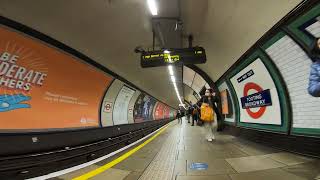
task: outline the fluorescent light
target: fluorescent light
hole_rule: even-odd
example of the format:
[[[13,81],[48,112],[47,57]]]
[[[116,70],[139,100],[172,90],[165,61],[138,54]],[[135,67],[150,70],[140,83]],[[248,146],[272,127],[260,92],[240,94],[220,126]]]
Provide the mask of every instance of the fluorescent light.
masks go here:
[[[170,64],[168,67],[170,76],[173,76],[174,75],[173,70],[173,68]]]
[[[170,52],[171,51],[165,50],[164,49],[164,53],[169,54]]]
[[[171,76],[171,80],[174,84],[176,81],[176,80],[174,76]]]
[[[149,10],[150,10],[152,15],[157,15],[157,7],[155,1],[156,0],[147,0],[148,6],[149,6]]]

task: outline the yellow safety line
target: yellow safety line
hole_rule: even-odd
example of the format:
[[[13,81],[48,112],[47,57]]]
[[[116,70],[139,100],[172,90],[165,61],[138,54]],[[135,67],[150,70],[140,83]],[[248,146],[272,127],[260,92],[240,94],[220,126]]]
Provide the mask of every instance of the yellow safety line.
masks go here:
[[[82,175],[75,178],[72,179],[74,180],[86,180],[95,176],[105,171],[119,163],[127,158],[140,149],[146,145],[153,140],[163,132],[169,125],[167,125],[164,127],[154,135],[143,143],[126,153],[122,155],[118,158],[98,168],[87,173]]]

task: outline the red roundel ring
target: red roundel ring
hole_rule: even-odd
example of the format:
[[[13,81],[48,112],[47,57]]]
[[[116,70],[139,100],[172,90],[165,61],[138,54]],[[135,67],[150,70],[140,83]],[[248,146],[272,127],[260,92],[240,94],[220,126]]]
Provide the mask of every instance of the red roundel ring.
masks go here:
[[[250,83],[245,84],[244,88],[244,92],[243,96],[248,96],[248,91],[252,89],[257,90],[255,91],[259,92],[264,90],[258,85],[252,82],[248,82]],[[252,112],[249,107],[246,110],[249,115],[250,116],[254,119],[257,119],[261,117],[264,113],[266,109],[266,106],[262,107],[260,107],[260,109],[256,112]]]

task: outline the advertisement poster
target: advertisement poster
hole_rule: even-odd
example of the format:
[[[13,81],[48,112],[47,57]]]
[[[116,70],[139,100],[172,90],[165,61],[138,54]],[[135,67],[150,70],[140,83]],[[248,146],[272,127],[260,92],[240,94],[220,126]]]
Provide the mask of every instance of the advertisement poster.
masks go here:
[[[229,110],[228,99],[228,92],[226,89],[221,92],[220,93],[221,98],[222,110],[222,114],[226,115],[229,114]]]
[[[164,118],[169,119],[170,117],[170,107],[166,106],[164,108]]]
[[[141,122],[146,121],[153,120],[153,109],[155,105],[156,101],[156,100],[149,96],[143,93],[141,93],[138,98],[135,104],[134,109],[134,120],[137,124],[137,122]]]
[[[0,120],[0,129],[9,129],[13,130],[22,129],[39,129],[62,128],[89,127],[99,126],[99,112],[101,100],[105,91],[112,80],[112,78],[74,57],[66,54],[43,43],[8,29],[4,27],[0,27]]]
[[[165,105],[160,102],[157,102],[155,107],[154,116],[153,115],[154,119],[155,120],[159,120],[164,119],[164,111]]]
[[[113,119],[114,125],[123,124],[128,124],[128,113],[124,113],[128,111],[128,108],[130,100],[135,92],[136,91],[124,85],[120,91],[115,101],[113,112]]]
[[[264,124],[281,125],[281,113],[278,94],[274,83],[272,78],[269,73],[262,61],[258,58],[253,62],[233,77],[230,80],[236,92],[238,99],[240,110],[240,122],[251,123]]]

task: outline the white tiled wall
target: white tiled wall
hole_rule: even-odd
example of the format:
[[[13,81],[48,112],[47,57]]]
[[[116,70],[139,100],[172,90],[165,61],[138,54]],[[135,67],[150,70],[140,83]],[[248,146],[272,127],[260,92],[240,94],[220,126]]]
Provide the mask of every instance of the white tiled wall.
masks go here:
[[[320,98],[316,98],[309,95],[307,90],[308,86],[309,77],[311,61],[305,52],[288,36],[285,36],[279,40],[267,49],[266,51],[273,60],[276,65],[280,71],[287,85],[292,105],[293,117],[293,127],[300,128],[320,128]],[[320,34],[320,23],[309,28],[313,32]],[[317,28],[313,27],[317,26]]]
[[[318,19],[318,21],[306,28],[306,30],[316,37],[320,37],[320,17],[316,18]]]
[[[235,118],[234,113],[235,109],[234,111],[234,104],[232,99],[230,95],[230,94],[229,95],[232,105],[233,111],[232,111],[233,113],[231,117],[229,118],[225,118],[225,121],[230,122],[235,122]],[[226,89],[229,91],[227,92],[230,93],[230,90],[229,89],[226,83],[227,82],[223,82],[218,88],[220,92]]]

